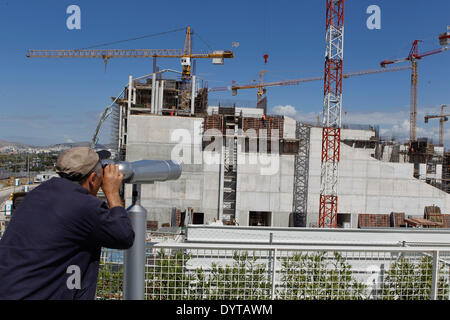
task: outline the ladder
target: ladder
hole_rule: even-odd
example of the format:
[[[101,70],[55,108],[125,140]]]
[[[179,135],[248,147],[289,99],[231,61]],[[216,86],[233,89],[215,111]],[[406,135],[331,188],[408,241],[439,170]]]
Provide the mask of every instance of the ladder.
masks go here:
[[[231,223],[235,219],[236,209],[236,198],[237,176],[237,138],[231,138],[233,139],[227,138],[229,139],[225,139],[224,150],[224,164],[223,193],[223,219],[226,224],[226,222]]]

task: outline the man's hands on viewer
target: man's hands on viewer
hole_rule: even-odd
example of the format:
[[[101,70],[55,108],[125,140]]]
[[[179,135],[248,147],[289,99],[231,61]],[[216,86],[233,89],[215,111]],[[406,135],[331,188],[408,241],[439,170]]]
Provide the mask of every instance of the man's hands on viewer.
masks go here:
[[[107,199],[110,210],[111,209],[118,206],[123,206],[119,194],[119,189],[121,185],[124,176],[120,173],[118,165],[110,164],[112,165],[107,165],[104,169],[103,174],[102,189]]]

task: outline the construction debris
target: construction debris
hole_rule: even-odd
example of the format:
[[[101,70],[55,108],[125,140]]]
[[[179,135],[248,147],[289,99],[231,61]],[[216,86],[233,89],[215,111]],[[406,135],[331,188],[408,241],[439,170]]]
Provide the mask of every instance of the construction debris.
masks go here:
[[[409,218],[405,219],[406,224],[415,227],[435,228],[439,228],[443,226],[443,225],[444,224],[435,222],[421,218]]]
[[[358,228],[375,228],[373,227],[382,228],[388,228],[391,226],[390,223],[390,215],[386,214],[359,214],[358,217]]]
[[[406,226],[405,221],[405,213],[403,212],[399,213],[395,212],[392,212],[390,215],[390,226],[396,228],[400,227],[404,227]]]

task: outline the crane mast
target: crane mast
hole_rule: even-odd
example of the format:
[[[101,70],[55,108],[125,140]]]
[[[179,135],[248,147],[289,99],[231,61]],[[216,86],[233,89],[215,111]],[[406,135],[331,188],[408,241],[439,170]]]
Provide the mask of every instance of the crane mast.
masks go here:
[[[338,197],[337,191],[338,173],[338,167],[340,155],[340,140],[341,130],[343,63],[344,25],[344,0],[327,0],[326,19],[326,42],[325,63],[324,86],[324,98],[322,123],[323,127],[322,132],[321,180],[319,211],[319,228],[333,228],[337,227],[337,219]]]

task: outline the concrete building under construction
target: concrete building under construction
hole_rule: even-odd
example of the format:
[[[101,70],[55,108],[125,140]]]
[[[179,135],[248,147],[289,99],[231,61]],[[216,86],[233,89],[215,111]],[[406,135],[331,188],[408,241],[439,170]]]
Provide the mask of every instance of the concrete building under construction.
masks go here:
[[[318,225],[321,168],[322,126],[301,123],[289,117],[265,115],[265,105],[257,108],[241,108],[237,106],[208,106],[208,88],[192,77],[191,81],[166,79],[155,73],[149,77],[137,80],[130,77],[129,86],[125,88],[114,109],[114,138],[118,159],[130,161],[145,159],[181,159],[183,172],[179,180],[142,186],[142,205],[147,208],[149,225],[153,228],[184,224],[221,224],[246,226],[301,227],[313,227]],[[443,214],[450,209],[450,196],[447,188],[448,157],[442,149],[422,140],[413,145],[406,146],[380,140],[376,129],[368,126],[357,128],[343,128],[341,135],[341,158],[339,168],[339,183],[338,226],[346,228],[357,228],[366,214],[388,216],[392,213],[403,213],[404,217],[423,217],[425,208],[437,206]],[[127,203],[131,198],[131,188],[127,186],[125,192]]]

